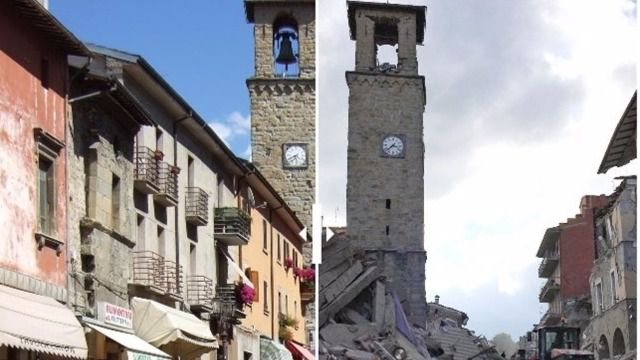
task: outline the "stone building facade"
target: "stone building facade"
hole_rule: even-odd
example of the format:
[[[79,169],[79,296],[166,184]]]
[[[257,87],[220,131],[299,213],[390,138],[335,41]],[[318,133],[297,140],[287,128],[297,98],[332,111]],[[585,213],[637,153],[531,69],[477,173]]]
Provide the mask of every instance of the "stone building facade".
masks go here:
[[[636,175],[615,178],[622,181],[610,196],[608,204],[596,214],[594,223],[596,228],[594,236],[595,257],[589,278],[593,311],[591,321],[585,332],[586,341],[584,346],[594,351],[595,359],[622,358],[635,358],[637,351],[637,181]],[[637,90],[632,96],[612,135],[598,170],[598,174],[604,174],[613,167],[625,167],[627,171],[631,168],[625,165],[637,157],[636,143],[637,133]]]
[[[637,217],[636,200],[636,176],[625,178],[611,196],[609,205],[600,211],[595,219],[596,227],[596,258],[589,278],[593,311],[588,333],[598,359],[605,359],[632,353],[636,351],[637,327],[637,286],[636,221]]]
[[[416,46],[423,43],[426,7],[348,2],[350,37],[356,41],[356,56],[355,71],[347,71],[346,77],[350,92],[349,105],[347,194],[347,220],[349,241],[356,250],[373,253],[384,266],[384,274],[400,298],[410,321],[421,327],[426,325],[425,274],[426,253],[424,249],[424,162],[423,115],[426,102],[424,77],[418,74]],[[382,45],[397,45],[397,65],[376,63],[377,48]]]
[[[292,208],[311,234],[312,210],[315,194],[315,0],[281,0],[277,1],[245,0],[247,20],[254,24],[255,58],[255,74],[247,80],[251,101],[251,160]],[[279,70],[277,61],[279,50],[284,47],[282,42],[278,43],[280,29],[288,29],[295,34],[290,42],[295,59],[290,59],[293,63],[286,65],[293,70],[287,71]],[[311,263],[311,249],[310,245],[305,248],[305,258],[307,263]]]
[[[68,177],[70,205],[68,209],[69,221],[73,225],[68,238],[76,255],[70,262],[69,281],[72,304],[76,312],[85,316],[96,317],[100,306],[104,302],[127,308],[129,303],[128,290],[133,250],[136,245],[134,200],[130,195],[134,190],[135,151],[134,138],[141,126],[149,126],[154,124],[137,102],[120,85],[107,91],[112,85],[107,79],[97,80],[88,76],[72,83],[70,135],[69,150]],[[75,59],[71,68],[78,72],[87,59]]]

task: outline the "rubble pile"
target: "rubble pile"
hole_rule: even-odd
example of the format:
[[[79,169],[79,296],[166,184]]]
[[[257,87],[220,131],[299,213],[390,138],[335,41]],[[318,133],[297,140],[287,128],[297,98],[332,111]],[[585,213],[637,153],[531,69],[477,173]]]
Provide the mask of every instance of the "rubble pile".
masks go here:
[[[361,254],[353,254],[344,240],[345,234],[338,233],[332,240],[323,244],[323,261],[320,267],[319,294],[320,358],[331,360],[347,359],[354,360],[429,360],[430,356],[423,338],[418,336],[408,321],[396,296],[388,288],[375,259],[367,258]]]

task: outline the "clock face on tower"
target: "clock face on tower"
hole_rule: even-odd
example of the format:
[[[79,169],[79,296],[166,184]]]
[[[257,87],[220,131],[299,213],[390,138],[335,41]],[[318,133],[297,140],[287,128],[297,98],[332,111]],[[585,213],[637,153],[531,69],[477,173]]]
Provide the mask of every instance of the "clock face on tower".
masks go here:
[[[283,168],[288,169],[298,169],[307,168],[308,164],[308,157],[307,144],[301,143],[290,143],[286,144],[283,144]]]
[[[386,157],[400,158],[404,158],[406,145],[406,139],[405,135],[393,134],[382,135],[380,151],[381,149],[381,156]]]

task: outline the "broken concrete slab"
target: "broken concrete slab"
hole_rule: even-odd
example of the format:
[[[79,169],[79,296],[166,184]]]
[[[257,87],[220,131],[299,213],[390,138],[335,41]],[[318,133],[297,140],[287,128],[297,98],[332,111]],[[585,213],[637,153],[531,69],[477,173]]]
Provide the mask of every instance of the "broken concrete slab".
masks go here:
[[[339,295],[348,286],[363,272],[363,267],[361,262],[357,261],[328,286],[321,291],[324,297],[323,300],[325,303],[329,303]],[[323,303],[319,304],[322,306]]]
[[[329,318],[333,316],[339,311],[346,306],[353,300],[366,288],[379,277],[380,271],[378,267],[374,266],[369,268],[360,276],[356,279],[346,288],[340,293],[339,293],[335,299],[324,306],[321,306],[319,320],[319,326],[322,326]]]
[[[358,344],[354,341],[366,335],[376,336],[377,334],[375,324],[370,323],[368,324],[357,325],[339,324],[329,324],[320,329],[320,337],[325,341],[332,346],[343,346],[356,349]]]
[[[320,267],[322,270],[321,275],[319,280],[320,288],[321,290],[330,284],[334,281],[351,266],[351,263],[347,261],[343,261],[332,269],[324,272],[324,267],[321,263]]]
[[[340,316],[344,321],[345,323],[358,325],[361,324],[367,324],[371,323],[371,321],[355,310],[349,308],[345,308],[339,312]]]

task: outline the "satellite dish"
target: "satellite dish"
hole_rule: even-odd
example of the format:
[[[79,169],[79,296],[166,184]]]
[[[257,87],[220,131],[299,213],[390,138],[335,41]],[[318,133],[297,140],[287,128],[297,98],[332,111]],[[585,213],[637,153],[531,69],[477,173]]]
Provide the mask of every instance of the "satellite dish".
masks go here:
[[[255,197],[251,188],[252,187],[248,187],[248,192],[247,190],[248,195],[247,195],[249,203],[251,207],[255,207],[256,205],[255,201]]]

